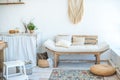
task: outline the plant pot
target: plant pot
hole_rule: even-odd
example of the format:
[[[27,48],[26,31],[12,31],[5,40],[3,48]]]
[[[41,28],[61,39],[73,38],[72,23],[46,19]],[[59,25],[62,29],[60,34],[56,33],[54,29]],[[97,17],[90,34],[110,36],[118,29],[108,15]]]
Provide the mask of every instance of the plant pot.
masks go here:
[[[29,64],[25,64],[26,69],[26,73],[27,75],[31,75],[32,73],[32,64],[30,62]]]
[[[34,30],[30,30],[29,29],[30,33],[34,33]]]

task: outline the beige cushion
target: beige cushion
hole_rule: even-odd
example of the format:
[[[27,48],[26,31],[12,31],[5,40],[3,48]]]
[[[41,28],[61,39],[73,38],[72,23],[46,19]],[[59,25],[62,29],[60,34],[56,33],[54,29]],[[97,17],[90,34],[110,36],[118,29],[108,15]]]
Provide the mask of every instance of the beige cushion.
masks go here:
[[[57,41],[55,45],[59,47],[63,47],[68,48],[71,44],[71,42],[66,40],[62,40],[62,39],[58,41]]]
[[[96,65],[92,65],[94,66],[90,67],[90,71],[94,74],[102,76],[109,76],[114,74],[116,70],[114,70],[116,69],[111,66],[106,64],[98,64]]]
[[[84,45],[85,39],[84,37],[73,37],[73,40],[72,45]]]
[[[99,38],[95,35],[73,35],[73,39],[75,37],[79,38],[80,37],[84,37],[85,38],[84,43],[86,45],[96,45],[98,41],[97,39]]]
[[[88,39],[85,40],[85,45],[96,45],[97,44],[97,40],[93,39],[94,40]]]

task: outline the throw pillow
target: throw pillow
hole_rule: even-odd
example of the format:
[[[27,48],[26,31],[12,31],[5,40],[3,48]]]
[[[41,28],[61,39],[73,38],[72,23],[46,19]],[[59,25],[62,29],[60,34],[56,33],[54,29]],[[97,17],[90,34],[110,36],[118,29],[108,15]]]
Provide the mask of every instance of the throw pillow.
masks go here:
[[[85,39],[84,37],[73,37],[73,41],[72,45],[84,45]]]
[[[60,40],[66,40],[71,42],[72,40],[72,36],[70,35],[57,35],[55,39],[56,43],[57,42]]]
[[[96,45],[97,44],[97,40],[85,40],[85,45]]]
[[[61,47],[63,47],[68,48],[71,44],[71,42],[66,40],[61,40],[63,39],[60,40],[56,42],[56,46]]]

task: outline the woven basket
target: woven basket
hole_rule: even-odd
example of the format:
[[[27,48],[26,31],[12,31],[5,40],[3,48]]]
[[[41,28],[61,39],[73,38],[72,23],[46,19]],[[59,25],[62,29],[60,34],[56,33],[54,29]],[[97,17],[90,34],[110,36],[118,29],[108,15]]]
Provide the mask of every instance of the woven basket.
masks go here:
[[[42,58],[40,59],[38,59],[38,66],[44,68],[49,67],[49,62],[48,64],[47,58],[46,60],[44,55],[38,55]]]
[[[49,67],[49,65],[48,61],[43,59],[39,59],[38,62],[38,66],[44,68]]]

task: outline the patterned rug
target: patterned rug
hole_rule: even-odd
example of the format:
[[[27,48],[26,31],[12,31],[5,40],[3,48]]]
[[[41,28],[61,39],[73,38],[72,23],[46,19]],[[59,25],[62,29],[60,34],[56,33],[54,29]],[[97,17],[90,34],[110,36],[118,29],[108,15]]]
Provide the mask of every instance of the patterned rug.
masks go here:
[[[50,80],[105,80],[102,78],[105,78],[101,76],[97,76],[93,74],[88,70],[78,70],[64,69],[53,69],[53,70],[49,79]]]

